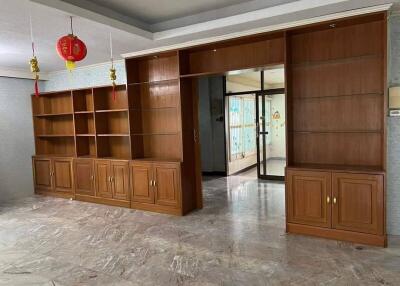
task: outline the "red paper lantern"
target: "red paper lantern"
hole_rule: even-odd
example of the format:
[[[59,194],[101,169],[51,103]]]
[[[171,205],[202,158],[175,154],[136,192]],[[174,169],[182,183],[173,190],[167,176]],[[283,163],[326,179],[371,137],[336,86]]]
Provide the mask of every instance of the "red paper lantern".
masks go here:
[[[75,66],[75,62],[83,60],[87,54],[87,49],[85,44],[76,36],[72,34],[70,34],[60,38],[57,43],[57,51],[60,57],[66,61],[66,65],[67,69],[71,71]]]

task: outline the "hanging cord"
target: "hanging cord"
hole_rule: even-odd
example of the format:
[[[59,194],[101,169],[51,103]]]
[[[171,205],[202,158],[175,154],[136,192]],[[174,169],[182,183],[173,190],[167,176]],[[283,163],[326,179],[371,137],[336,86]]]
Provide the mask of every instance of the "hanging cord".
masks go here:
[[[116,86],[116,82],[115,84],[116,76],[116,70],[114,66],[113,57],[113,50],[112,41],[112,37],[111,30],[109,35],[110,43],[110,56],[111,62],[110,75],[110,79],[112,82],[112,97],[115,102],[116,98],[116,90],[115,92]]]
[[[71,34],[74,35],[73,28],[73,22],[72,18],[74,17],[70,16],[70,26]]]
[[[35,97],[39,97],[39,89],[38,85],[39,75],[40,69],[39,68],[37,59],[35,55],[35,47],[34,42],[33,29],[32,18],[30,8],[29,11],[29,15],[30,29],[31,43],[32,53],[32,57],[30,61],[30,65],[31,71],[34,75],[34,81],[35,79],[34,85]]]

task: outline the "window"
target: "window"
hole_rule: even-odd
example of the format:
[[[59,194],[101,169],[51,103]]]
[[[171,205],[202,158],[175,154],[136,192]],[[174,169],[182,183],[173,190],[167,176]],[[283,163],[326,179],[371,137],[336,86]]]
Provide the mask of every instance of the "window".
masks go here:
[[[256,153],[256,127],[255,104],[255,95],[246,95],[244,96],[229,96],[229,122],[230,144],[230,161],[244,158],[249,155]]]

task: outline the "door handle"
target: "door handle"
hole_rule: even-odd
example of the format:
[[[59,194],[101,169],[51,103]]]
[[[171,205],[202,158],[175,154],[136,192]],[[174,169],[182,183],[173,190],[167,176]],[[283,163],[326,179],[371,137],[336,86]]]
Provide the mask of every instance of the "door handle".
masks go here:
[[[336,204],[337,202],[337,200],[335,196],[333,199],[333,203]]]
[[[331,197],[327,196],[327,201],[328,205],[330,202],[330,198]]]
[[[90,178],[93,182],[94,179],[94,176],[92,174]]]

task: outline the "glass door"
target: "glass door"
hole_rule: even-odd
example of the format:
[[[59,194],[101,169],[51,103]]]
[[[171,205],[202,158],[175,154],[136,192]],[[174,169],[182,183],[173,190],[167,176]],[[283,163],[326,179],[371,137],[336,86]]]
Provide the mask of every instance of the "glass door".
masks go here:
[[[285,144],[281,137],[285,135],[285,126],[279,122],[281,118],[279,112],[274,105],[278,103],[273,102],[273,98],[267,94],[267,92],[262,91],[256,94],[256,126],[257,148],[257,169],[258,177],[262,179],[277,180],[284,180],[284,176],[285,160],[275,154],[283,147],[277,145]]]

